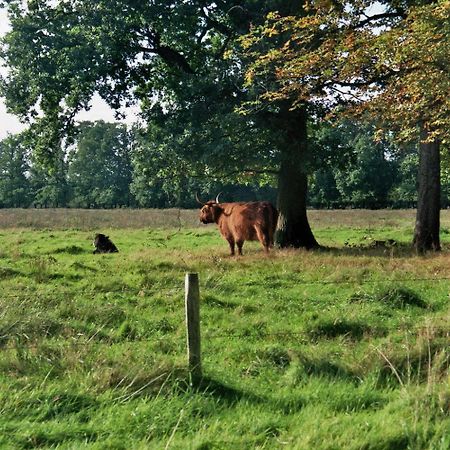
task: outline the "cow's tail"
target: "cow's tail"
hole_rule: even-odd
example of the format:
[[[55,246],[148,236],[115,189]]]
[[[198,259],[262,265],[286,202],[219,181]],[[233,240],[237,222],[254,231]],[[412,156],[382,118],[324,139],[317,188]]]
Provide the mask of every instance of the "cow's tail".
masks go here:
[[[278,220],[278,218],[279,214],[277,209],[270,203],[269,202],[267,206],[265,209],[265,216],[266,222],[268,225],[269,245],[271,248],[274,244],[274,236]]]

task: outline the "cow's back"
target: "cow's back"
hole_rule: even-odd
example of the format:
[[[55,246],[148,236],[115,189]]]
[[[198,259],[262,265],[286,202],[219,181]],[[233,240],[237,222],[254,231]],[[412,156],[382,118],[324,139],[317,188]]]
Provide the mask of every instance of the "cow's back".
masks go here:
[[[278,215],[276,208],[269,202],[250,202],[246,203],[234,203],[224,204],[224,214],[226,221],[226,225],[229,230],[237,240],[258,240],[257,229],[259,229],[262,233],[268,237],[270,242],[273,243],[273,235],[276,226]]]
[[[256,240],[257,238],[253,225],[257,219],[257,212],[251,203],[240,203],[237,202],[233,203],[224,204],[224,224],[225,226],[233,236],[236,241],[247,240]]]

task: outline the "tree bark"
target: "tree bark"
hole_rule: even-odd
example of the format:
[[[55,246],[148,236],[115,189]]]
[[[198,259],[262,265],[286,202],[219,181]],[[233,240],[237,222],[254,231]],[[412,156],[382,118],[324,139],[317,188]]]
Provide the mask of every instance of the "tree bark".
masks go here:
[[[439,236],[440,226],[440,148],[439,141],[426,142],[428,135],[428,130],[422,125],[419,148],[418,194],[416,219],[413,244],[419,254],[429,250],[438,251],[441,249]]]
[[[281,160],[278,183],[278,205],[279,215],[275,237],[275,244],[281,248],[291,247],[298,248],[303,247],[309,249],[319,246],[311,230],[307,216],[306,204],[307,198],[307,175],[306,171],[307,161],[307,113],[305,108],[292,111],[284,111],[281,125],[286,131],[286,141],[281,151]]]

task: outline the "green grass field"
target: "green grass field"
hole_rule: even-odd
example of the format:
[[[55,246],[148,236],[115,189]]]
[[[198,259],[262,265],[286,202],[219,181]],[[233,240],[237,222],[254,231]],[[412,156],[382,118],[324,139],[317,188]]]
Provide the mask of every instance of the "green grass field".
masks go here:
[[[450,449],[450,212],[442,212],[442,253],[418,257],[411,248],[414,211],[310,211],[312,229],[324,250],[275,250],[267,257],[257,243],[246,243],[242,258],[229,258],[228,247],[214,226],[198,226],[195,211],[160,211],[0,210],[0,449],[122,449]],[[203,368],[204,377],[200,385],[191,386],[187,370],[184,314],[184,278],[187,271],[200,273]],[[108,233],[121,252],[117,254],[92,255],[92,238],[96,232]],[[396,239],[396,246],[374,247],[374,240]]]

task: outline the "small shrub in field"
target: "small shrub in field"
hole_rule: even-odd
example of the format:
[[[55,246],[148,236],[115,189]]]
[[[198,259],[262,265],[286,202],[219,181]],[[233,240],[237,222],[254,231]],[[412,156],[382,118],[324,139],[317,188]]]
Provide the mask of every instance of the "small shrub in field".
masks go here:
[[[164,333],[166,333],[173,332],[176,328],[168,319],[164,318],[161,319],[156,321],[155,321],[150,324],[149,328],[153,331]]]
[[[36,258],[31,262],[31,266],[33,271],[33,275],[36,281],[36,282],[41,283],[49,280],[49,270],[48,263],[42,258]]]

